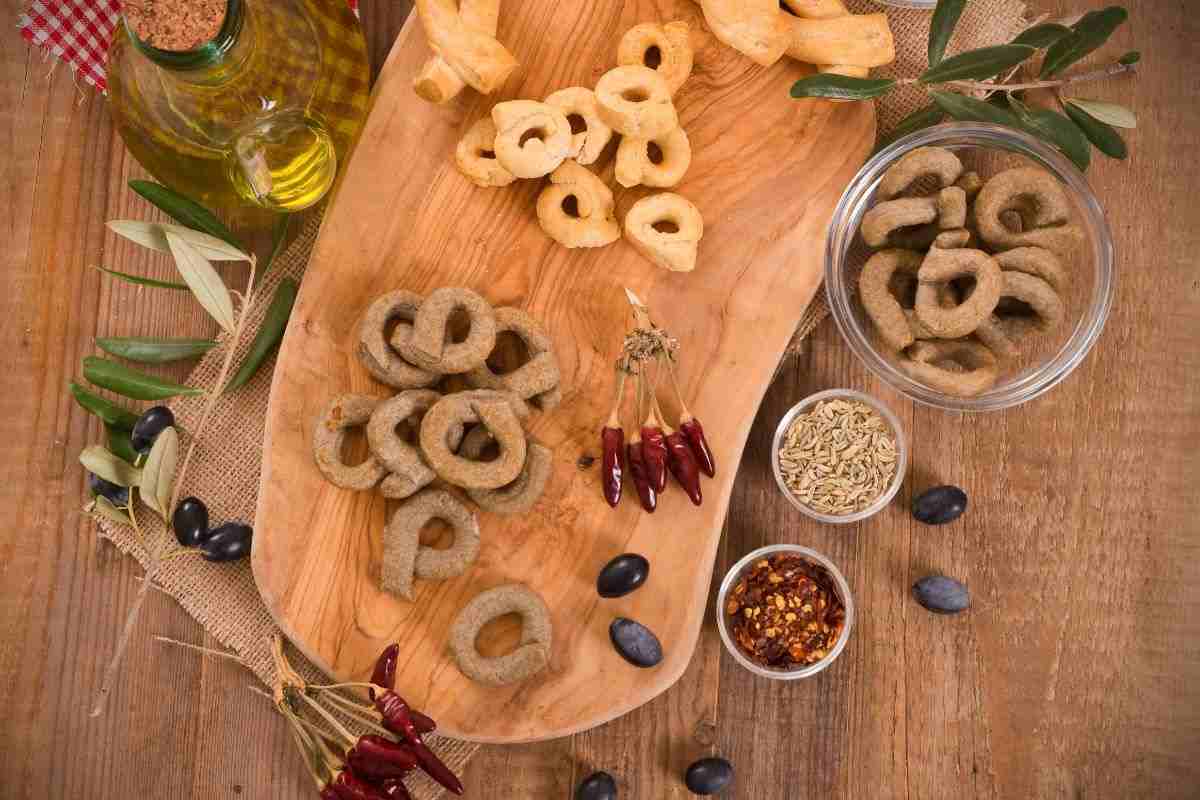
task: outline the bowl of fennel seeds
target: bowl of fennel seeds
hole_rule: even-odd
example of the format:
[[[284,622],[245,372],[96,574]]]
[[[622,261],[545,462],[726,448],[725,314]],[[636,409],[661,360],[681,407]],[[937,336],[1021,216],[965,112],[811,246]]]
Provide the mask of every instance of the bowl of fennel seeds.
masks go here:
[[[806,515],[823,522],[848,523],[865,519],[875,514],[893,499],[902,484],[907,464],[907,444],[899,421],[893,413],[877,399],[853,390],[833,389],[809,396],[789,410],[780,421],[773,440],[772,463],[778,486],[786,498]]]

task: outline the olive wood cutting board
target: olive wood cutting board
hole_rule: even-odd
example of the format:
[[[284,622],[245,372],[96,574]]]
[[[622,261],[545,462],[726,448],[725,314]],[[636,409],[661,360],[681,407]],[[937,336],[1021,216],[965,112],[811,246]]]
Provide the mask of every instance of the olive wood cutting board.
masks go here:
[[[410,82],[430,53],[414,13],[398,37],[374,91],[372,111],[329,210],[278,358],[270,401],[253,552],[253,573],[267,606],[287,636],[313,661],[338,680],[365,680],[384,645],[401,642],[396,688],[451,736],[482,742],[515,742],[559,737],[606,722],[648,701],[678,680],[691,658],[705,614],[713,564],[735,474],[752,421],[788,340],[820,283],[826,226],[839,196],[874,144],[874,110],[870,104],[791,100],[788,87],[812,68],[786,60],[766,70],[716,41],[688,0],[567,3],[551,0],[504,4],[499,35],[523,66],[493,98],[469,91],[444,107],[416,97]],[[544,322],[552,337],[563,375],[561,406],[532,420],[530,434],[554,450],[554,471],[544,496],[530,512],[512,517],[481,513],[482,553],[467,574],[443,582],[417,581],[414,603],[380,590],[382,534],[391,505],[376,493],[342,490],[325,481],[314,464],[311,445],[313,425],[331,397],[348,391],[390,396],[355,359],[355,323],[375,296],[400,287],[424,293],[441,286],[471,286],[496,306],[519,306]],[[693,163],[678,191],[698,205],[706,225],[695,272],[677,275],[653,266],[623,240],[602,249],[568,250],[548,239],[537,225],[534,202],[545,181],[522,181],[501,189],[477,189],[455,170],[452,153],[459,137],[499,99],[540,98],[561,87],[593,84],[614,62],[619,35],[638,22],[673,19],[690,21],[697,66],[674,100],[693,148]],[[717,477],[703,483],[704,504],[694,508],[677,485],[668,487],[654,515],[643,513],[628,482],[621,506],[611,510],[600,495],[598,438],[614,388],[612,367],[632,317],[622,288],[634,290],[681,345],[679,376],[688,405],[705,426],[717,460]],[[461,674],[448,653],[447,633],[456,614],[478,591],[520,581],[541,594],[553,613],[553,650],[549,670],[522,684],[497,689],[475,684]],[[617,615],[637,619],[657,633],[666,653],[661,665],[644,671],[621,660],[608,641],[608,625]],[[594,586],[600,566],[622,552],[641,552],[652,564],[647,585],[620,600],[600,600]],[[612,178],[613,144],[593,169],[616,191],[618,219],[647,189],[622,190]],[[480,648],[492,655],[516,641],[518,625],[504,619],[483,631]],[[669,417],[675,419],[675,401],[663,396]]]

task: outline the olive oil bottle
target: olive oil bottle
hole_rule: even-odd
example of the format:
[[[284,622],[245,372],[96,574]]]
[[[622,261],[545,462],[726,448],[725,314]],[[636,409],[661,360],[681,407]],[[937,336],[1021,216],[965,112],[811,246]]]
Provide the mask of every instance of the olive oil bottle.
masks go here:
[[[368,106],[369,70],[364,38],[356,17],[344,0],[228,0],[225,18],[217,36],[187,52],[161,50],[142,42],[124,21],[116,27],[108,58],[108,96],[114,119],[125,144],[141,164],[161,182],[240,221],[269,219],[268,215],[252,213],[254,208],[290,213],[312,206],[328,191],[364,121]]]

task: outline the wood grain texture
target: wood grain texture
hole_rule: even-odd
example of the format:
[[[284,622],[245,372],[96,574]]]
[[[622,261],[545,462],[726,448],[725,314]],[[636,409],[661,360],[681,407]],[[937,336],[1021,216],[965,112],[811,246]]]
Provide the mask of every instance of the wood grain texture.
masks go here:
[[[612,368],[631,318],[623,287],[636,291],[683,346],[679,375],[690,408],[704,421],[719,463],[736,464],[755,409],[802,312],[820,283],[824,228],[843,187],[874,144],[873,109],[865,104],[769,103],[811,68],[787,61],[763,71],[702,31],[695,5],[636,3],[573,6],[543,1],[506,15],[499,33],[525,67],[494,99],[472,94],[442,108],[417,98],[410,82],[430,53],[415,17],[402,32],[380,76],[370,118],[328,214],[281,350],[271,398],[253,558],[256,583],[277,621],[297,646],[339,679],[364,679],[387,642],[405,642],[396,678],[407,699],[434,716],[446,734],[478,741],[507,742],[555,738],[595,726],[639,706],[672,685],[688,666],[703,619],[710,575],[734,473],[725,469],[705,485],[706,503],[693,509],[679,489],[666,492],[654,517],[628,499],[615,512],[602,501],[597,470],[577,467],[581,455],[597,456],[597,438],[613,388]],[[563,374],[561,406],[532,420],[530,433],[554,451],[554,473],[539,504],[522,516],[481,515],[482,545],[477,564],[448,582],[417,581],[412,603],[381,591],[378,577],[387,506],[378,493],[341,490],[323,479],[312,456],[312,428],[331,398],[346,391],[390,395],[356,362],[357,320],[376,296],[397,287],[424,293],[441,286],[471,286],[497,306],[516,305],[546,323]],[[544,181],[528,181],[497,191],[475,189],[453,166],[456,140],[499,99],[544,96],[561,87],[591,84],[614,63],[618,36],[638,21],[689,19],[697,54],[694,74],[674,100],[693,149],[692,167],[676,190],[696,203],[707,221],[696,272],[680,274],[657,269],[623,241],[606,248],[569,251],[544,236],[533,205]],[[498,688],[476,684],[456,669],[448,649],[447,632],[463,606],[480,591],[509,582],[524,583],[542,595],[553,613],[554,639],[549,670],[520,685]],[[594,578],[605,561],[626,550],[643,553],[657,564],[652,585],[618,602],[598,602]],[[615,615],[638,619],[657,633],[665,649],[664,662],[653,670],[630,669],[613,650],[606,631]],[[649,190],[617,192],[618,217]],[[601,170],[611,180],[611,157]]]
[[[1088,175],[1109,213],[1120,262],[1119,294],[1107,330],[1083,367],[1053,392],[1024,408],[981,419],[917,409],[880,389],[826,322],[770,387],[754,423],[733,490],[716,572],[758,544],[786,540],[815,546],[836,559],[850,580],[859,612],[851,645],[835,668],[812,681],[785,687],[751,679],[727,657],[707,621],[690,667],[672,689],[624,718],[552,743],[483,747],[465,774],[468,796],[569,800],[575,781],[597,767],[617,774],[623,797],[683,800],[678,765],[694,756],[717,751],[734,759],[739,772],[729,798],[779,800],[821,796],[841,798],[1192,798],[1200,779],[1200,499],[1193,486],[1200,471],[1200,284],[1196,272],[1200,219],[1192,198],[1200,170],[1189,154],[1200,148],[1199,19],[1183,0],[1129,0],[1130,21],[1101,57],[1137,47],[1147,54],[1137,79],[1084,87],[1077,94],[1131,105],[1141,116],[1127,163],[1098,160]],[[6,235],[0,270],[0,312],[5,390],[0,398],[0,496],[11,522],[0,528],[0,796],[17,800],[137,796],[281,800],[313,796],[283,724],[243,688],[252,679],[233,664],[162,648],[148,637],[152,632],[211,646],[201,629],[167,598],[152,593],[106,717],[90,722],[84,714],[136,585],[137,567],[96,543],[90,524],[78,515],[84,483],[74,455],[101,433],[62,393],[97,334],[210,335],[214,326],[185,298],[154,301],[83,271],[93,261],[166,277],[170,264],[141,254],[100,230],[106,217],[153,215],[123,184],[141,176],[116,138],[101,100],[76,90],[67,71],[51,68],[10,30],[0,39],[0,220]],[[804,395],[838,385],[879,393],[903,419],[917,446],[904,495],[886,515],[850,530],[812,525],[779,498],[769,472],[769,437],[782,410]],[[971,583],[976,609],[962,620],[929,619],[907,598],[908,583],[933,568],[953,572]],[[912,526],[902,507],[913,492],[938,481],[958,481],[971,492],[972,512],[945,530]],[[380,64],[407,14],[407,4],[364,0],[363,17],[374,64]],[[1065,16],[1107,2],[1031,2],[1033,11]],[[20,2],[5,0],[2,17],[13,20]]]

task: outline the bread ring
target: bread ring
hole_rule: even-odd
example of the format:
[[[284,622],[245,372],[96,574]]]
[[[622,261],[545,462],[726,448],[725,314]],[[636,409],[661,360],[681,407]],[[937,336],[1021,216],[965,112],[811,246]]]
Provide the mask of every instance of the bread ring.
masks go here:
[[[439,104],[447,102],[459,94],[467,85],[454,69],[440,55],[435,55],[428,59],[413,84],[415,92],[424,99]],[[460,19],[464,25],[495,37],[497,32],[500,0],[459,0],[458,9]]]
[[[1050,285],[1056,292],[1064,292],[1069,284],[1069,276],[1060,259],[1051,251],[1037,247],[1020,247],[998,253],[994,256],[1002,271],[1023,273],[1040,278]]]
[[[366,427],[368,444],[373,455],[391,474],[384,478],[381,488],[382,495],[390,499],[404,499],[433,482],[437,476],[424,461],[417,446],[397,435],[397,426],[410,419],[418,432],[421,418],[428,409],[442,397],[438,392],[431,390],[408,390],[380,403],[373,412]],[[459,426],[448,431],[448,443],[452,450],[458,447],[463,437],[463,427]]]
[[[902,370],[914,380],[942,393],[957,397],[974,397],[994,386],[998,376],[998,364],[995,356],[988,348],[978,342],[967,339],[949,341],[918,341],[907,349],[899,364]],[[964,371],[947,369],[938,365],[945,362],[954,363]]]
[[[777,62],[792,43],[793,36],[790,22],[800,21],[782,11],[777,0],[700,0],[705,20],[717,39],[763,66],[770,66]],[[827,60],[816,63],[831,63]]]
[[[506,186],[516,180],[516,176],[503,167],[496,156],[495,150],[496,128],[491,117],[482,117],[473,124],[456,146],[455,161],[459,170],[476,185],[485,188]]]
[[[572,117],[578,117],[584,129],[576,133],[572,127],[570,150],[568,156],[581,165],[593,164],[611,140],[614,132],[599,116],[594,92],[584,87],[570,87],[554,92],[545,99],[545,103],[559,109],[566,117],[570,126],[573,122]]]
[[[491,114],[497,130],[495,141],[495,153],[502,166],[518,178],[539,178],[552,172],[572,153],[572,135],[566,115],[558,108],[552,105],[529,100],[515,100],[499,103],[493,107]]]
[[[550,176],[550,183],[540,193],[537,203],[537,215],[540,227],[550,237],[567,248],[588,248],[608,245],[620,238],[620,228],[614,216],[614,202],[612,193],[602,180],[585,168],[570,160],[563,162]]]
[[[982,240],[998,251],[1028,246],[1043,247],[1065,258],[1083,242],[1082,230],[1070,220],[1071,204],[1064,188],[1057,178],[1040,168],[1026,167],[1007,170],[990,178],[977,195],[974,206],[974,220]],[[1024,220],[1025,229],[1019,232],[1011,230],[1002,220],[1006,212],[1019,212]]]
[[[914,336],[901,304],[891,291],[889,284],[898,271],[915,277],[923,260],[922,254],[911,250],[889,249],[875,252],[864,266],[859,277],[859,297],[867,314],[873,322],[881,338],[887,346],[898,352],[913,343]]]
[[[1002,284],[1001,271],[996,261],[983,251],[968,249],[948,249],[932,248],[919,269],[915,309],[918,320],[938,338],[953,339],[968,335],[993,312],[999,299]],[[951,309],[942,308],[938,301],[937,286],[962,277],[974,277],[975,289],[963,303]]]
[[[552,639],[552,627],[549,609],[539,595],[522,585],[509,584],[485,591],[473,598],[459,613],[450,630],[449,645],[460,670],[470,679],[489,686],[501,686],[523,681],[545,669],[549,664]],[[475,641],[486,623],[510,613],[516,613],[522,618],[522,635],[517,649],[502,656],[488,658],[479,653]]]
[[[526,438],[520,422],[511,405],[503,399],[472,397],[467,393],[442,398],[426,414],[422,421],[419,442],[426,461],[441,478],[454,485],[467,489],[496,489],[508,484],[520,473],[527,455]],[[500,457],[490,463],[474,462],[457,455],[450,450],[447,439],[448,434],[454,426],[481,423],[501,447]]]
[[[642,198],[631,207],[624,220],[624,235],[640,253],[657,265],[670,271],[683,272],[692,271],[695,267],[699,242],[703,235],[703,218],[695,205],[681,195],[669,192],[663,192]]]
[[[468,495],[480,508],[494,513],[509,514],[522,513],[529,510],[543,493],[552,471],[552,453],[550,449],[534,441],[528,441],[526,460],[520,473],[514,481],[499,489],[483,490],[468,490]],[[478,462],[487,447],[493,441],[486,428],[476,427],[466,435],[459,450],[459,455]]]
[[[1031,310],[1032,314],[994,313],[977,327],[975,332],[978,338],[996,354],[1005,358],[1012,358],[1020,354],[1014,343],[1034,332],[1049,332],[1060,324],[1065,315],[1065,306],[1059,294],[1051,284],[1039,277],[1021,272],[1007,271],[1002,273],[1003,279],[1001,298],[1010,298],[1021,301]]]
[[[313,438],[314,456],[318,468],[329,481],[342,488],[358,490],[372,489],[387,474],[384,466],[370,453],[360,465],[347,466],[341,459],[341,451],[345,438],[346,429],[367,424],[372,413],[379,403],[379,398],[365,395],[347,394],[332,398],[317,422]]]
[[[806,63],[851,65],[861,67],[876,67],[891,63],[895,58],[894,38],[886,14],[881,12],[820,19],[801,19],[781,12],[786,30],[786,54],[792,58]]]
[[[938,216],[937,200],[933,197],[912,197],[889,200],[879,203],[864,214],[860,228],[860,234],[867,245],[874,248],[887,246],[890,236],[901,229],[933,222]],[[935,231],[929,241],[937,235]]]
[[[605,73],[596,84],[595,92],[599,115],[604,122],[621,135],[642,138],[651,138],[665,134],[678,126],[678,118],[666,81],[655,71],[646,66],[618,66]]]
[[[898,160],[885,171],[876,193],[876,197],[881,200],[890,200],[900,195],[919,179],[928,176],[936,178],[941,189],[954,185],[962,174],[963,166],[958,157],[949,149],[938,147],[921,147],[911,151]]]
[[[402,389],[427,387],[437,382],[439,375],[408,363],[386,340],[387,325],[399,321],[398,329],[402,327],[409,330],[423,299],[419,294],[399,289],[381,296],[371,303],[358,326],[359,340],[356,350],[357,357],[375,378],[390,386]]]
[[[455,0],[416,0],[415,4],[430,47],[464,82],[483,94],[489,94],[497,89],[519,65],[511,53],[490,34],[467,24],[463,19]]]
[[[448,492],[436,490],[426,490],[410,499],[395,511],[384,532],[381,583],[384,589],[411,600],[414,579],[443,580],[462,574],[477,559],[480,547],[480,534],[476,515],[463,503]],[[422,528],[433,519],[443,520],[453,528],[454,541],[448,549],[437,549],[420,544],[419,536]]]
[[[643,23],[630,28],[622,37],[618,45],[617,62],[620,66],[639,65],[655,70],[665,81],[671,94],[675,95],[690,75],[694,64],[694,53],[690,42],[688,22],[674,21],[663,24],[653,23]]]
[[[622,186],[627,188],[639,185],[664,188],[676,186],[680,182],[690,166],[692,155],[689,139],[681,126],[665,134],[649,139],[623,137],[618,147],[615,171],[616,180]],[[659,159],[656,164],[651,155],[651,144],[658,151]]]
[[[422,302],[411,327],[397,327],[391,338],[391,344],[406,359],[432,372],[447,374],[467,372],[482,363],[495,345],[495,319],[491,306],[478,294],[466,288],[442,288],[434,291]],[[465,340],[461,342],[448,342],[447,329],[451,315],[457,311],[464,311],[469,317],[470,329]]]
[[[497,333],[509,332],[517,336],[525,346],[529,360],[512,370],[499,375],[494,372],[486,361],[478,367],[466,374],[467,383],[474,387],[505,390],[527,400],[537,397],[557,387],[561,378],[557,359],[553,352],[550,337],[540,322],[525,312],[515,308],[500,308],[495,311]]]

